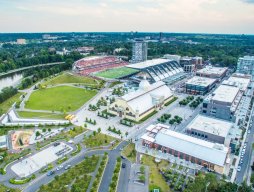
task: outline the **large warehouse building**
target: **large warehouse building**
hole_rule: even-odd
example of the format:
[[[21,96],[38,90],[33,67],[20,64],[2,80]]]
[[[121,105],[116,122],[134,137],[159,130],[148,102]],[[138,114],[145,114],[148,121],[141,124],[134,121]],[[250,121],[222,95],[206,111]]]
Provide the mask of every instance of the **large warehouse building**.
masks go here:
[[[162,152],[167,153],[184,160],[189,161],[193,163],[201,165],[210,170],[213,170],[218,173],[223,174],[224,170],[226,164],[229,151],[229,148],[221,144],[209,142],[201,139],[170,130],[168,126],[160,124],[155,125],[150,125],[146,130],[148,131],[141,137],[142,141],[142,145],[151,148],[162,151]]]
[[[181,66],[176,61],[165,59],[152,59],[154,60],[149,60],[142,62],[134,64],[127,65],[127,67],[135,69],[140,70],[140,76],[146,76],[147,80],[148,80],[151,82],[155,82],[163,80],[163,81],[170,80],[174,81],[176,79],[180,77],[183,73],[184,72]]]
[[[73,71],[74,71],[82,75],[89,75],[94,72],[101,71],[109,68],[113,68],[127,65],[128,63],[124,61],[117,57],[113,56],[91,56],[93,57],[88,57],[81,59],[77,61],[73,64]]]

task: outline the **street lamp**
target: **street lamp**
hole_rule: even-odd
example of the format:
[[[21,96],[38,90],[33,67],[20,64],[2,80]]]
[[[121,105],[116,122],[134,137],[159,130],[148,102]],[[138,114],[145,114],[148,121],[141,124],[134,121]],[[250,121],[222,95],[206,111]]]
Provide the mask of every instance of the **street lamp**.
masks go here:
[[[210,184],[210,183],[209,181],[206,185],[205,192],[207,192],[207,189]]]

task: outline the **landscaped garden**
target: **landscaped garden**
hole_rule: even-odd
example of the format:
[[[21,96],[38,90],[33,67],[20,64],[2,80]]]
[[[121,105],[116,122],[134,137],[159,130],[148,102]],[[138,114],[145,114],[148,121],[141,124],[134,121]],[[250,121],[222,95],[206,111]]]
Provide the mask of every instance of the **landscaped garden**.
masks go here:
[[[154,189],[160,189],[160,191],[165,192],[169,191],[169,187],[165,180],[164,180],[162,175],[160,173],[160,169],[164,168],[168,166],[168,162],[162,159],[160,163],[156,163],[154,160],[154,157],[146,155],[143,155],[141,161],[142,164],[149,166],[149,191],[151,191]]]
[[[183,106],[181,105],[185,106],[189,104],[190,102],[194,100],[194,96],[187,96],[186,98],[180,101],[179,102],[180,106]]]
[[[24,118],[31,118],[46,119],[65,119],[63,118],[67,115],[63,114],[49,113],[37,112],[21,111],[17,111],[17,112],[19,116],[19,117]]]
[[[121,68],[116,68],[110,69],[96,73],[95,76],[100,77],[108,78],[113,79],[124,77],[138,72],[138,70],[130,68],[124,67],[119,67]]]
[[[101,133],[93,132],[93,134],[89,136],[84,138],[84,144],[87,145],[85,146],[90,148],[93,147],[97,147],[111,145],[109,144],[113,142],[114,140],[115,142],[114,146],[115,145],[117,144],[115,143],[119,143],[119,140],[115,139],[115,138]]]
[[[189,104],[189,107],[194,108],[194,109],[200,104],[204,101],[203,100],[201,97],[197,97],[196,99]]]
[[[32,93],[29,99],[26,103],[26,108],[31,109],[40,110],[59,111],[64,112],[77,110],[79,108],[85,103],[89,100],[96,95],[97,92],[93,90],[86,90],[84,89],[67,86],[58,86],[60,87],[55,87],[51,88],[43,89],[38,90]]]
[[[21,93],[17,93],[17,94],[8,99],[2,103],[0,103],[0,116],[8,111],[14,103],[20,101],[20,96],[22,95]]]
[[[112,178],[109,189],[109,192],[116,192],[118,183],[118,180],[121,168],[121,158],[119,157],[118,156],[117,160],[114,170]]]
[[[128,144],[123,150],[122,153],[123,157],[124,156],[130,161],[133,163],[137,162],[136,161],[136,155],[135,144],[133,143]]]
[[[89,185],[91,181],[92,176],[91,175],[95,170],[97,165],[98,165],[100,157],[98,156],[92,156],[90,157],[85,157],[85,159],[80,163],[72,167],[66,172],[61,175],[57,176],[55,176],[54,180],[50,182],[50,183],[46,185],[42,185],[39,190],[39,192],[45,192],[45,191],[49,192],[70,191],[80,192],[87,191]]]

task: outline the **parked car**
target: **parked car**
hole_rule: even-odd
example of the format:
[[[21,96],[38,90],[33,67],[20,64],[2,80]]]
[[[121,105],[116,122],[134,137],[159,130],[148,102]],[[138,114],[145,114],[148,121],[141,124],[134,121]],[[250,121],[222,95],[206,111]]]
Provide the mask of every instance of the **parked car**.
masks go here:
[[[48,176],[50,176],[54,174],[56,172],[52,170],[48,172],[47,175]]]
[[[55,147],[61,144],[58,142],[54,143],[54,145]]]
[[[240,172],[241,170],[241,166],[238,166],[237,171]]]
[[[121,155],[121,158],[124,159],[125,159],[125,157]]]
[[[126,164],[124,163],[122,163],[122,168],[125,168],[126,166]]]
[[[61,166],[58,166],[56,170],[58,171],[63,168],[63,165],[59,165]]]
[[[72,165],[67,165],[65,168],[65,170],[69,169],[71,166]]]

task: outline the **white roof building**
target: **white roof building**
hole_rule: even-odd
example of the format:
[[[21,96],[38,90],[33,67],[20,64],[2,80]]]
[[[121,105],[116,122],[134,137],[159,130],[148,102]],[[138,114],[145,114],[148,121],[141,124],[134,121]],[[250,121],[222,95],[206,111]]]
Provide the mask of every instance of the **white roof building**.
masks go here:
[[[229,69],[226,67],[220,67],[206,66],[206,67],[197,71],[197,74],[201,74],[207,76],[221,76]]]
[[[0,148],[7,148],[7,136],[5,135],[1,136],[0,137]]]
[[[233,103],[233,102],[238,94],[239,90],[239,88],[238,87],[234,87],[225,85],[221,85],[213,92],[212,96],[212,100],[221,101],[219,102]]]
[[[232,86],[238,87],[241,91],[246,91],[251,81],[251,76],[243,74],[239,74],[238,72],[238,74],[234,74],[230,77],[229,78],[229,79],[223,81],[222,84]]]
[[[214,79],[203,77],[195,76],[193,77],[186,82],[186,84],[190,84],[198,86],[206,87],[210,85],[211,85],[216,82],[216,79]]]
[[[225,163],[229,149],[226,147],[224,145],[210,142],[200,139],[187,135],[164,128],[163,125],[160,125],[161,126],[161,130],[156,134],[149,134],[148,132],[141,137],[141,139],[143,139],[159,145],[165,147],[169,148],[182,153],[214,164],[222,167],[226,164]],[[154,124],[154,127],[159,126]]]
[[[198,115],[187,125],[187,129],[190,130],[194,129],[200,131],[220,136],[226,138],[230,130],[233,126],[233,124],[234,123],[223,120],[217,119],[210,117],[202,115]]]
[[[173,95],[170,89],[164,82],[160,81],[150,85],[150,83],[146,80],[142,80],[137,91],[131,92],[127,94],[120,98],[121,99],[127,102],[127,103],[134,111],[138,111],[141,114],[146,111],[152,108],[155,104],[156,100],[163,100],[167,99]]]

